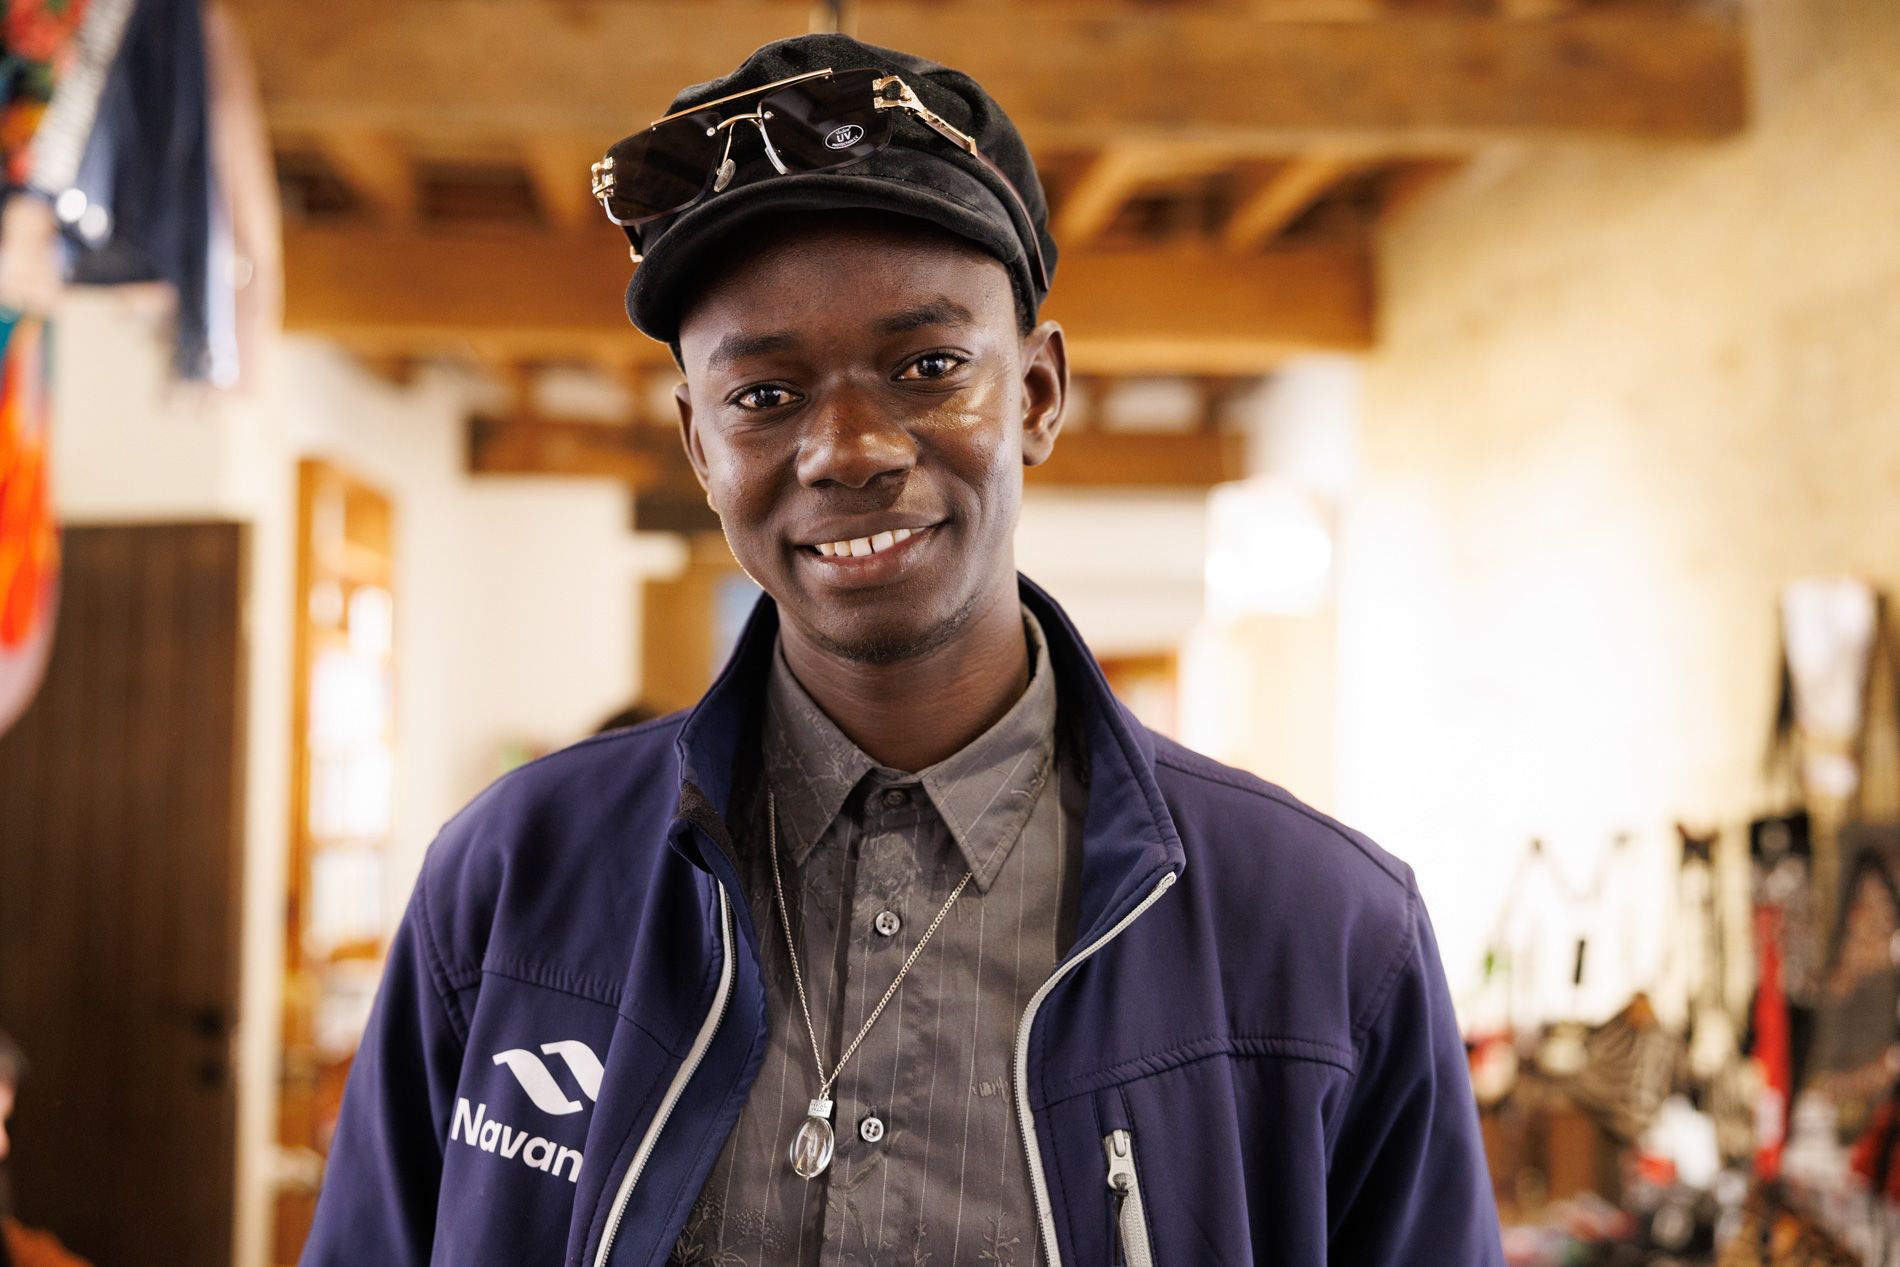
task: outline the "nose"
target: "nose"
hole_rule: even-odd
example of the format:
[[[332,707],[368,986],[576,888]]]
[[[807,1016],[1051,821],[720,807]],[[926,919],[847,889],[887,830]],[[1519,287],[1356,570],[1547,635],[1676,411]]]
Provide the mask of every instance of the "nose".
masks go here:
[[[865,488],[885,476],[904,473],[916,464],[919,449],[914,436],[880,409],[852,393],[840,392],[809,416],[811,420],[801,442],[797,466],[798,478],[804,486],[837,485],[853,489]]]

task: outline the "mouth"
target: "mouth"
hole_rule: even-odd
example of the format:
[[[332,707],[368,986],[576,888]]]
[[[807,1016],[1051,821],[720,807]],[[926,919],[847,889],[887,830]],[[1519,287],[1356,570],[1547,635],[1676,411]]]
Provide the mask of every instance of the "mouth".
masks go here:
[[[795,551],[803,566],[812,569],[817,576],[831,584],[853,586],[881,583],[901,576],[913,569],[936,537],[940,524],[911,529],[902,528],[840,541],[796,546]]]

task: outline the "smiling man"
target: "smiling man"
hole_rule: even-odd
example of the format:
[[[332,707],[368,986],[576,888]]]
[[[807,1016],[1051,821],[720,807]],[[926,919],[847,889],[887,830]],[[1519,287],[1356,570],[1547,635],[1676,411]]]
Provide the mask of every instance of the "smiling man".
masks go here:
[[[505,777],[450,823],[430,850],[352,1076],[306,1261],[321,1264],[1371,1264],[1484,1267],[1503,1261],[1462,1051],[1430,926],[1407,867],[1283,791],[1151,733],[1117,702],[1062,608],[1013,564],[1024,469],[1056,454],[1068,375],[1061,329],[1037,318],[1057,260],[1039,182],[1014,126],[972,79],[937,65],[833,35],[768,44],[727,78],[683,91],[670,115],[616,144],[596,168],[595,193],[643,258],[627,294],[630,316],[681,360],[681,439],[739,562],[765,590],[726,669],[695,708],[577,745]]]

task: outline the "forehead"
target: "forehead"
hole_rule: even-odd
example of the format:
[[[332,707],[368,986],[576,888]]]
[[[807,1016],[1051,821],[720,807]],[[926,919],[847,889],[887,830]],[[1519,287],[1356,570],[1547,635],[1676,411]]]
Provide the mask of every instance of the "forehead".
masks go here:
[[[867,332],[932,324],[999,325],[1013,331],[1016,323],[1013,285],[1007,267],[981,248],[930,224],[893,215],[833,213],[782,218],[757,230],[741,229],[728,240],[723,264],[706,278],[682,310],[679,339],[688,359],[734,334],[767,330],[812,331],[856,327]]]

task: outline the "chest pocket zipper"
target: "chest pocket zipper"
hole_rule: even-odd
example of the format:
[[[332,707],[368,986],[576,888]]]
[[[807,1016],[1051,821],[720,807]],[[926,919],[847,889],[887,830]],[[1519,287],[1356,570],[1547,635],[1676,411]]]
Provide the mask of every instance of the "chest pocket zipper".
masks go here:
[[[1103,1141],[1108,1163],[1107,1176],[1108,1187],[1114,1195],[1117,1251],[1116,1267],[1154,1267],[1155,1262],[1148,1236],[1148,1227],[1130,1130],[1117,1129],[1110,1132]]]

